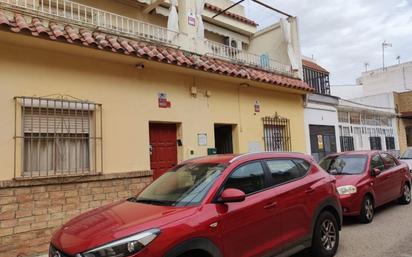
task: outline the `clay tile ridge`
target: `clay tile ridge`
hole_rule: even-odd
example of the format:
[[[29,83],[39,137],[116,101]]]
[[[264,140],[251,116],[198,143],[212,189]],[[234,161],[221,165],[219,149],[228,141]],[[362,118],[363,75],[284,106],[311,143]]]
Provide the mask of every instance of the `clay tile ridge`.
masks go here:
[[[52,40],[58,39],[67,43],[104,50],[170,64],[234,77],[238,77],[254,81],[268,83],[275,86],[301,90],[308,92],[313,92],[312,88],[300,79],[292,78],[274,73],[214,58],[206,55],[200,56],[170,47],[156,45],[151,43],[122,38],[114,35],[110,35],[96,31],[92,31],[83,27],[77,27],[71,24],[58,24],[55,22],[43,22],[37,17],[31,17],[23,16],[17,13],[10,20],[0,9],[0,29],[10,31],[17,33],[23,33],[34,36],[38,36],[42,34],[44,38]]]

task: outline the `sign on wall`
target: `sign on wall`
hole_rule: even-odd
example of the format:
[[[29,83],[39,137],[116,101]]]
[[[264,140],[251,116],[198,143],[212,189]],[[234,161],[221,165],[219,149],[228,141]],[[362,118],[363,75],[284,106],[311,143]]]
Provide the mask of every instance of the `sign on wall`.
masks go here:
[[[201,146],[207,146],[207,133],[200,133],[196,136],[198,136],[198,145]]]
[[[257,100],[256,100],[254,105],[254,109],[255,113],[259,113],[260,111],[260,102]]]
[[[191,11],[188,16],[188,24],[192,26],[196,26],[196,18]]]
[[[167,100],[167,94],[165,93],[158,93],[158,107],[161,108],[170,108],[171,106],[171,102]]]

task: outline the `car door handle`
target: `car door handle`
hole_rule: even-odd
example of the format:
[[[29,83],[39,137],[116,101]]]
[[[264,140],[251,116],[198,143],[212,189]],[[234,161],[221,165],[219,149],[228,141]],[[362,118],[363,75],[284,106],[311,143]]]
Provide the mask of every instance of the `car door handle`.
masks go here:
[[[264,206],[264,209],[268,209],[276,207],[277,203],[278,202],[274,202],[270,203]]]
[[[310,188],[306,190],[305,191],[306,194],[310,194],[314,192],[316,190],[312,188]]]

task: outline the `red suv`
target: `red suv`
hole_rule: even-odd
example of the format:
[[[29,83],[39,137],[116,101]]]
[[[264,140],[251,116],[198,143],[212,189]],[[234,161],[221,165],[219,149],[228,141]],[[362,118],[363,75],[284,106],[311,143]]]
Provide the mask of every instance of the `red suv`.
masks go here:
[[[375,208],[391,201],[398,199],[401,204],[409,204],[411,200],[411,176],[408,165],[399,161],[391,155],[387,153],[376,151],[353,151],[330,155],[321,160],[320,166],[336,177],[341,204],[343,208],[343,214],[346,216],[359,216],[361,223],[369,223],[373,220]]]
[[[291,153],[256,153],[241,155],[220,155],[189,160],[180,164],[157,179],[137,196],[90,211],[71,220],[55,233],[52,239],[49,253],[50,257],[213,257],[226,257],[290,255],[310,246],[315,257],[323,257],[334,256],[338,248],[341,225],[341,209],[335,184],[335,179],[314,163],[309,156]]]

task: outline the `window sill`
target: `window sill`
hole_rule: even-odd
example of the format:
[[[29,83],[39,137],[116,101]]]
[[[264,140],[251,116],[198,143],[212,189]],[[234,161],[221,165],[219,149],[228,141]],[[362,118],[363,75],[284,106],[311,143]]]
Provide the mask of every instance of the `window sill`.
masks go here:
[[[129,179],[147,177],[152,177],[153,172],[149,170],[144,170],[140,171],[136,171],[116,173],[112,173],[106,174],[102,173],[84,174],[55,176],[43,177],[19,177],[9,180],[4,181],[0,181],[0,188],[26,187],[33,186],[56,185],[66,184],[73,183],[81,183],[97,181],[101,181],[123,179]]]

